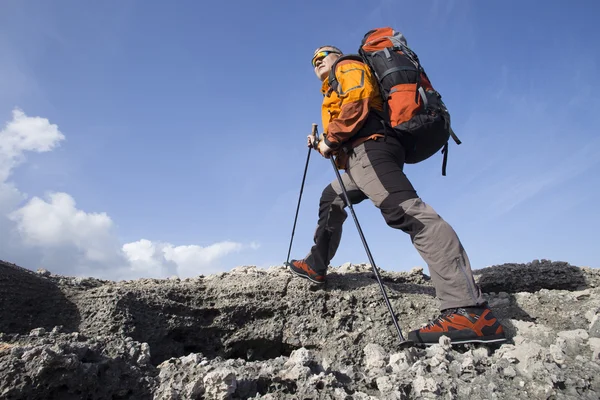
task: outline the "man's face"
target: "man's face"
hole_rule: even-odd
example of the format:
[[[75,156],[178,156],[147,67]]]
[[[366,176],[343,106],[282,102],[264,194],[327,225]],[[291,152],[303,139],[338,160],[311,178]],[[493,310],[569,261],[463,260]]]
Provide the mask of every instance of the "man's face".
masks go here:
[[[315,54],[312,61],[315,73],[320,80],[323,81],[327,78],[330,71],[334,63],[341,55],[335,50],[327,47],[323,47],[318,50]]]

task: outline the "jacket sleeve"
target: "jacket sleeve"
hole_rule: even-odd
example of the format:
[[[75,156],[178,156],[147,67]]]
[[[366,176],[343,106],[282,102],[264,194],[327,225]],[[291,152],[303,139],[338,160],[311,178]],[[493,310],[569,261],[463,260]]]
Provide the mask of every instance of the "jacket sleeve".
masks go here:
[[[338,83],[338,93],[341,103],[340,112],[338,116],[329,122],[327,133],[324,139],[326,144],[333,149],[339,148],[341,144],[348,140],[358,132],[363,125],[367,118],[369,111],[370,100],[372,96],[378,95],[375,91],[371,79],[371,75],[366,71],[367,65],[352,62],[340,63],[336,69],[336,76]]]

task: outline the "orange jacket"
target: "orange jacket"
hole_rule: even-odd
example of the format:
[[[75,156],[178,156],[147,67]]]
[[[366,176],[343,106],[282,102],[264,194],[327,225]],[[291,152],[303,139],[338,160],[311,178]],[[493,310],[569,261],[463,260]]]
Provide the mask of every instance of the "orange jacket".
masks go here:
[[[363,126],[372,109],[383,111],[383,104],[377,84],[368,66],[361,62],[353,60],[343,60],[337,64],[335,75],[338,82],[337,92],[330,89],[328,78],[324,80],[321,90],[324,96],[322,107],[322,119],[325,143],[337,152],[337,166],[345,169],[346,159],[346,154],[340,147],[352,148],[371,138],[383,136],[383,125],[379,132],[367,136],[361,135],[355,136]]]

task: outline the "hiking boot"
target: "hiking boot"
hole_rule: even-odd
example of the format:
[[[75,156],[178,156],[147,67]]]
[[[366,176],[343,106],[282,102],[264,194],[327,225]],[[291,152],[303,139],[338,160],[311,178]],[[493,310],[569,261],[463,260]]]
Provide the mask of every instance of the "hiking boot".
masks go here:
[[[299,276],[307,279],[315,283],[321,284],[325,282],[325,274],[320,274],[313,270],[311,266],[307,264],[304,260],[291,260],[292,262],[286,263],[290,270],[290,271]]]
[[[416,344],[432,345],[437,344],[441,336],[448,336],[451,340],[451,344],[475,343],[497,343],[506,341],[504,330],[490,309],[486,306],[478,307],[456,308],[442,311],[442,314],[422,328],[409,333],[408,338]]]

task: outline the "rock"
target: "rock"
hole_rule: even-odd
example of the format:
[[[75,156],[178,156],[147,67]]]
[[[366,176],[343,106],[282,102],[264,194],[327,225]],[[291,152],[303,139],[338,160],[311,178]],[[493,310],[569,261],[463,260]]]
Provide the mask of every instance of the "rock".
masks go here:
[[[508,366],[507,368],[503,370],[503,374],[505,377],[512,378],[516,377],[517,374],[515,369],[511,366]]]
[[[427,349],[427,355],[432,358],[429,361],[430,367],[435,368],[443,365],[447,366],[450,362],[448,359],[448,354],[451,349],[451,339],[446,336],[442,336],[439,340],[438,344],[433,345]]]
[[[389,356],[389,365],[393,373],[397,374],[401,374],[408,370],[414,362],[417,357],[417,351],[413,348],[409,348],[399,353],[395,353]]]
[[[563,346],[555,344],[551,344],[549,349],[550,355],[551,355],[554,362],[559,365],[563,365],[567,361],[567,357],[565,351],[563,350]]]
[[[316,362],[314,354],[310,351],[304,348],[301,348],[293,351],[288,359],[284,364],[285,370],[280,373],[282,379],[291,380],[308,379],[313,373],[313,368],[317,373],[320,372],[324,369]]]
[[[204,385],[203,380],[205,371],[198,365],[201,355],[192,353],[188,356],[177,359],[171,359],[162,363],[158,367],[160,371],[157,379],[158,387],[155,391],[155,398],[166,399],[191,399],[199,397],[204,391]]]
[[[349,264],[331,269],[327,285],[316,286],[293,276],[284,266],[274,266],[265,271],[253,266],[240,266],[229,272],[190,279],[147,279],[113,282],[83,277],[76,278],[36,274],[5,262],[0,265],[0,397],[17,399],[78,398],[192,399],[196,398],[267,399],[414,399],[597,398],[600,391],[600,337],[596,337],[600,300],[600,275],[596,269],[583,269],[541,259],[528,265],[510,264],[475,272],[479,279],[485,278],[486,297],[508,332],[509,341],[501,345],[452,345],[444,335],[435,346],[400,349],[399,339],[369,264]],[[439,312],[432,283],[420,268],[407,272],[380,272],[401,328],[406,331],[421,326]]]
[[[338,273],[345,274],[343,273],[348,273],[353,271],[352,268],[352,263],[348,262],[347,262],[343,264],[338,268]]]
[[[575,357],[580,351],[581,347],[585,341],[587,341],[589,337],[588,332],[582,329],[576,330],[559,332],[556,341],[556,345],[567,355],[571,357]]]
[[[45,335],[46,331],[44,328],[35,328],[37,329],[33,329],[30,333],[29,336],[35,337],[39,337]]]
[[[356,273],[365,273],[372,272],[372,268],[370,264],[355,264],[348,262],[346,262],[337,268],[336,271],[337,272],[341,274]]]
[[[389,357],[381,345],[373,344],[369,344],[364,348],[366,371],[375,371],[383,369],[387,365]]]
[[[426,378],[422,376],[418,376],[413,383],[413,390],[415,395],[418,396],[431,395],[435,395],[439,394],[439,387],[436,381],[432,378]]]
[[[300,380],[306,380],[311,376],[312,372],[310,368],[306,366],[295,364],[290,367],[286,370],[281,372],[280,375],[282,379],[295,381]]]
[[[557,289],[576,290],[586,286],[586,280],[583,272],[579,268],[563,262],[551,262],[547,260],[540,261],[527,264],[504,264],[500,266],[495,266],[474,271],[476,279],[483,292],[505,292],[509,293],[524,292],[534,292],[544,289]]]
[[[590,337],[600,338],[600,314],[596,313],[597,314],[594,314],[591,320],[588,331]]]
[[[6,262],[0,261],[0,332],[25,334],[36,328],[43,328],[49,331],[56,325],[62,325],[68,330],[76,330],[78,321],[79,313],[75,305],[70,301],[53,280],[45,275],[34,272]]]
[[[128,358],[126,349],[123,341],[104,340],[97,342],[86,339],[73,344],[71,335],[59,333],[53,336],[36,334],[27,336],[11,335],[8,339],[11,352],[2,352],[0,347],[0,392],[3,398],[43,399],[48,398],[77,398],[83,393],[89,393],[89,399],[113,398],[120,393],[127,393],[134,398],[150,399],[153,381],[150,377],[151,371],[145,366],[138,365],[135,359]],[[26,380],[18,377],[27,376]],[[119,353],[123,356],[112,356]]]
[[[409,272],[410,275],[422,275],[424,270],[423,267],[413,267]]]
[[[497,352],[500,357],[505,358],[511,362],[515,363],[515,366],[519,373],[531,379],[534,373],[542,367],[541,361],[546,359],[546,355],[549,355],[549,351],[545,349],[536,343],[522,343],[516,346],[510,345],[503,345]]]
[[[138,364],[143,365],[149,364],[151,359],[150,348],[148,344],[146,343],[142,343],[140,347],[140,352],[138,353],[137,360],[136,360]]]
[[[387,376],[381,376],[376,378],[376,384],[377,388],[380,392],[384,394],[388,393],[393,392],[396,390],[396,384],[395,386],[394,381],[391,377]]]
[[[283,366],[291,366],[295,365],[308,366],[315,363],[315,357],[313,353],[305,348],[302,348],[295,350],[291,353],[289,358]]]
[[[222,368],[209,372],[203,379],[205,390],[205,395],[207,399],[216,399],[214,400],[228,399],[235,391],[237,387],[237,382],[235,374],[233,371]]]
[[[592,337],[593,338],[589,338],[588,345],[592,352],[592,360],[595,361],[600,362],[600,338]]]
[[[555,341],[556,333],[552,328],[541,323],[537,323],[512,319],[508,321],[514,331],[512,335],[515,342],[525,341],[526,342],[535,342],[543,347],[547,347]]]

